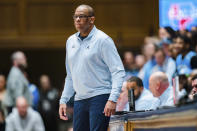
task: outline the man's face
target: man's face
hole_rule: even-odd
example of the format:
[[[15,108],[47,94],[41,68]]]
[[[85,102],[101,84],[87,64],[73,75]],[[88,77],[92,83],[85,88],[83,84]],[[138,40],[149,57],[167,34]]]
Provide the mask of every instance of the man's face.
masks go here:
[[[134,62],[134,57],[132,53],[130,52],[125,52],[124,56],[124,60],[125,64],[133,64]]]
[[[152,93],[154,97],[158,97],[156,87],[156,81],[155,83],[154,79],[150,78],[149,83],[149,88]]]
[[[163,53],[161,52],[163,51],[157,51],[155,54],[155,59],[158,65],[162,66],[165,60],[165,57]]]
[[[75,12],[74,17],[73,15],[74,23],[75,27],[77,31],[81,32],[85,32],[86,31],[90,28],[90,24],[91,20],[89,16],[88,9],[83,7],[78,7]]]
[[[192,82],[192,88],[197,88],[197,79],[194,79]]]
[[[17,105],[17,109],[20,116],[20,117],[25,118],[27,114],[28,105],[24,103],[23,104]]]
[[[184,47],[184,41],[182,39],[178,37],[175,41],[174,47],[176,50],[176,52],[181,53],[183,51]]]
[[[161,82],[158,80],[156,80],[152,78],[150,78],[149,82],[149,86],[150,90],[152,93],[154,97],[160,97],[168,87],[169,85],[170,84],[166,82],[166,83]]]
[[[176,49],[175,48],[175,44],[171,44],[170,46],[169,44],[168,55],[171,57],[175,57],[175,59],[178,53]],[[174,41],[173,43],[175,43]]]
[[[18,56],[15,61],[16,62],[18,66],[22,66],[24,68],[28,67],[27,66],[27,60],[25,55],[21,53],[22,54],[18,54]]]
[[[42,76],[41,76],[40,80],[41,88],[45,90],[49,89],[50,87],[50,81],[48,77],[49,76],[44,76],[46,75]]]
[[[127,89],[134,89],[134,93],[135,99],[136,100],[140,97],[141,93],[140,91],[140,87],[137,86],[136,82],[128,82],[127,85]]]
[[[141,55],[137,55],[135,59],[136,66],[140,69],[142,68],[145,63],[145,56]]]
[[[171,37],[170,36],[168,32],[167,32],[165,28],[160,28],[159,31],[159,37],[162,39]]]
[[[195,94],[197,94],[197,79],[194,79],[192,82],[192,92],[193,96]]]
[[[147,57],[152,57],[153,56],[155,52],[155,48],[154,44],[150,43],[149,43],[145,45],[144,48],[144,53],[146,57],[149,56]]]

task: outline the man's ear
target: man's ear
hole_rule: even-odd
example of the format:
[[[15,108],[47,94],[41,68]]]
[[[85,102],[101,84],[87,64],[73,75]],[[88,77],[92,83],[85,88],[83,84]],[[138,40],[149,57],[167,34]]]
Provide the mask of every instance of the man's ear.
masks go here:
[[[94,16],[90,17],[91,18],[90,21],[91,19],[90,23],[93,24],[94,24],[95,18]]]
[[[161,84],[158,80],[156,83],[156,90],[159,90],[160,88]]]

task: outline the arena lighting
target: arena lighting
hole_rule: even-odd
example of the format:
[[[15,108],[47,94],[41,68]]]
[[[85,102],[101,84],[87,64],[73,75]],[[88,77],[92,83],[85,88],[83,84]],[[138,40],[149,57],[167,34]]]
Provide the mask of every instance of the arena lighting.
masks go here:
[[[186,29],[190,30],[192,26],[197,26],[197,0],[159,0],[159,21],[160,27],[169,26],[173,28],[175,30]]]

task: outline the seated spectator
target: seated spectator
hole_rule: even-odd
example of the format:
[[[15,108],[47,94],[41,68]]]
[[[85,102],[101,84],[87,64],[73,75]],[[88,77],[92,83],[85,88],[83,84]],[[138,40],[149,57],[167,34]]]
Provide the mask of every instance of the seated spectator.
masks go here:
[[[169,55],[169,57],[171,57],[173,60],[176,60],[177,55],[177,57],[179,52],[177,52],[177,50],[175,49],[175,44],[174,44],[174,41],[173,44],[170,44],[168,48],[168,55]],[[175,41],[175,40],[174,40]]]
[[[194,99],[194,95],[196,95],[197,93],[197,75],[195,75],[192,79],[192,90],[189,95],[189,99],[193,100]]]
[[[169,38],[165,38],[161,40],[160,45],[160,46],[163,50],[167,58],[168,57],[171,55],[169,51],[170,49],[170,45],[173,43],[172,40],[168,39]]]
[[[154,43],[146,43],[148,44],[144,44],[142,51],[142,52],[145,57],[147,63],[150,59],[151,61],[154,54],[157,47],[158,46]]]
[[[165,27],[161,27],[159,30],[159,34],[158,34],[160,39],[169,38],[170,39],[174,39],[172,38],[176,37],[176,33],[175,32],[171,27],[167,26]]]
[[[144,52],[145,54],[144,54],[145,56],[148,55],[148,54],[151,55],[151,52],[148,51],[147,49],[149,48],[149,49],[152,48],[150,47],[150,44],[148,48],[146,47],[145,46],[148,45],[149,43],[152,43],[158,46],[160,42],[160,38],[158,36],[145,36],[145,38],[144,38],[144,48],[145,50],[144,51],[146,51]],[[147,60],[149,60],[148,58]],[[147,54],[147,53],[149,53]],[[146,48],[146,49],[145,48]],[[146,53],[145,53],[146,52]]]
[[[135,60],[133,53],[130,51],[126,51],[125,53],[124,51],[123,65],[124,63],[125,73],[126,73],[125,80],[126,80],[132,76],[136,76],[138,72],[136,69]]]
[[[153,73],[150,77],[149,82],[149,87],[154,97],[155,97],[159,98],[160,101],[156,101],[158,102],[154,103],[154,108],[155,106],[157,107],[170,106],[174,106],[173,97],[173,91],[171,86],[169,86],[169,82],[166,74],[162,72],[157,72]]]
[[[137,54],[139,55],[136,55],[135,60],[137,70],[140,70],[144,65],[146,61],[145,58],[145,56],[141,54]]]
[[[157,51],[157,47],[156,45],[152,43],[149,43],[145,45],[144,49],[144,53],[146,58],[150,57],[150,58],[145,64],[142,69],[144,73],[143,72],[144,76],[142,77],[140,77],[143,81],[144,88],[149,89],[149,78],[151,74],[152,70],[152,69],[156,64],[156,62],[154,56],[156,49]],[[150,52],[148,53],[146,55],[146,52]]]
[[[136,55],[135,59],[136,67],[138,71],[138,76],[141,78],[143,78],[144,75],[143,72],[144,74],[143,67],[146,61],[145,58],[145,56],[141,54],[137,54],[139,55]]]
[[[134,89],[135,108],[136,111],[145,110],[155,109],[158,107],[153,107],[155,106],[150,103],[155,103],[159,100],[157,98],[153,97],[153,96],[150,91],[144,88],[142,80],[138,77],[132,76],[127,82],[126,87],[126,89],[124,85],[122,92],[123,91],[120,96],[117,103],[117,110],[120,111],[124,110],[125,111],[129,111],[128,98],[128,90]]]
[[[16,100],[16,108],[13,108],[12,112],[10,114],[6,119],[6,131],[45,131],[44,125],[40,115],[39,113],[35,111],[30,107],[29,106],[26,99],[23,97],[18,97]]]
[[[178,76],[179,80],[179,84],[177,85],[179,85],[176,98],[176,101],[178,101],[182,98],[183,98],[188,94],[189,90],[191,91],[189,88],[187,76],[185,75],[180,75]]]
[[[176,51],[180,53],[179,54],[176,59],[176,63],[178,74],[187,74],[187,75],[191,73],[192,71],[191,64],[192,60],[191,62],[192,57],[196,56],[196,53],[195,52],[190,50],[190,46],[191,42],[189,38],[187,36],[183,35],[178,35],[176,39],[175,45],[174,45],[176,50],[178,50]]]
[[[158,49],[155,54],[155,59],[157,64],[153,67],[152,72],[153,73],[159,71],[166,73],[166,74],[168,77],[168,79],[170,83],[171,84],[173,76],[174,76],[176,69],[176,64],[174,60],[170,57],[167,57],[162,49]]]

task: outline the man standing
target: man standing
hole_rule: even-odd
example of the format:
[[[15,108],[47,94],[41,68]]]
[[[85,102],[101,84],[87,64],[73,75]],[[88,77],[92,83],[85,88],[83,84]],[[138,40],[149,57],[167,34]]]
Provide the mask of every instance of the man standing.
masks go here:
[[[8,108],[8,112],[10,113],[12,109],[13,106],[15,106],[15,102],[17,97],[22,96],[24,96],[30,105],[31,105],[32,101],[31,100],[31,96],[30,92],[28,88],[28,81],[24,74],[25,70],[26,66],[27,68],[27,63],[25,54],[24,53],[20,51],[17,51],[13,53],[11,58],[13,63],[13,65],[9,73],[7,80],[6,92],[5,99],[5,104]]]
[[[74,131],[82,131],[86,130],[95,131],[106,131],[108,126],[110,116],[115,113],[116,106],[116,102],[119,96],[125,74],[124,68],[113,41],[110,37],[100,30],[97,29],[94,25],[95,18],[93,8],[87,5],[81,5],[76,8],[74,16],[73,16],[75,28],[79,32],[68,38],[66,46],[66,65],[67,75],[63,92],[61,97],[60,102],[59,114],[61,119],[66,120],[69,118],[66,115],[66,104],[72,95],[76,92],[75,96],[74,109],[74,118],[73,122],[74,127]]]

